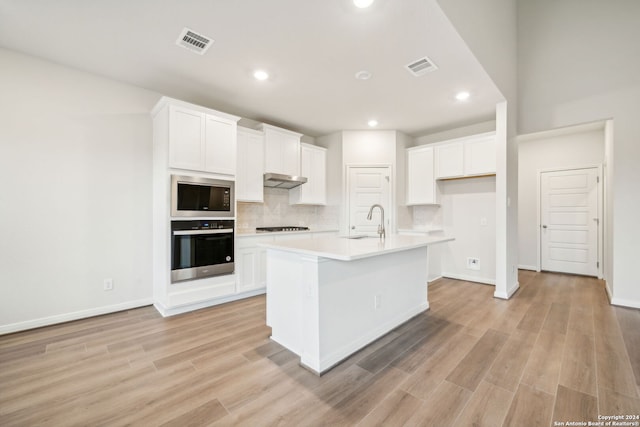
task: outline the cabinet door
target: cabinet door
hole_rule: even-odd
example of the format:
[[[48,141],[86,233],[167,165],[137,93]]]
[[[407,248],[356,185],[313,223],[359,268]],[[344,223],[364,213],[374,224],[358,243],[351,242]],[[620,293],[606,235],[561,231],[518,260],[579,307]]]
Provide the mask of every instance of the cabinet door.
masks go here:
[[[205,171],[223,174],[235,175],[236,171],[236,124],[228,121],[220,119],[214,116],[206,115],[205,120],[205,140],[204,161]]]
[[[237,275],[237,284],[238,292],[243,292],[263,288],[266,286],[266,249],[254,247],[237,249],[236,253]]]
[[[236,185],[236,198],[238,201],[259,202],[263,202],[264,148],[264,144],[262,135],[246,132],[238,131],[238,139]]]
[[[170,106],[170,113],[169,136],[169,166],[173,168],[196,170],[202,170],[204,166],[202,154],[204,151],[204,142],[205,114],[203,113],[176,106]]]
[[[454,178],[463,176],[464,172],[463,151],[463,147],[462,143],[452,143],[435,147],[436,173],[436,179],[445,178]]]
[[[295,188],[291,189],[289,193],[290,197],[290,204],[301,204],[322,205],[326,205],[326,149],[305,144],[301,144],[300,153],[300,174],[308,179],[307,183]]]
[[[282,151],[282,169],[284,174],[295,176],[300,175],[300,138],[292,135],[282,135],[281,147]]]
[[[300,137],[296,135],[278,131],[277,129],[265,128],[265,172],[292,175],[296,176],[300,175]]]
[[[420,148],[407,150],[407,182],[406,205],[415,205],[436,204],[436,195],[434,167],[434,149],[431,147]]]
[[[464,160],[465,166],[464,171],[465,175],[487,175],[496,173],[496,145],[495,138],[492,134],[491,136],[480,138],[476,140],[465,141],[464,148]]]

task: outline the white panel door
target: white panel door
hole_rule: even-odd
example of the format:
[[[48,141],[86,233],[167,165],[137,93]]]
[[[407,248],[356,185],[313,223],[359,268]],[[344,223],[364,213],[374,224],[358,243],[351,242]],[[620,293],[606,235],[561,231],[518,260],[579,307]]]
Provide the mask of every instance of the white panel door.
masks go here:
[[[368,213],[372,205],[379,204],[384,207],[385,219],[385,227],[389,233],[389,226],[392,213],[390,207],[390,168],[386,167],[349,167],[349,235],[376,235],[381,220],[380,209],[375,207],[371,220],[367,220]]]
[[[541,173],[541,269],[544,270],[594,276],[598,276],[598,228],[599,224],[598,213],[598,170],[594,168]]]

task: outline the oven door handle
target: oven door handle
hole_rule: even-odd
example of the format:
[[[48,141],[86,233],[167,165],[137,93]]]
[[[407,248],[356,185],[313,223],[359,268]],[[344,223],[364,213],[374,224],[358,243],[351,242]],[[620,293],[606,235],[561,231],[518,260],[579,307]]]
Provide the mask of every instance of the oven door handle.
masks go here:
[[[172,231],[173,235],[191,235],[214,234],[233,234],[233,228],[227,228],[225,229],[215,229],[193,230],[178,230]]]

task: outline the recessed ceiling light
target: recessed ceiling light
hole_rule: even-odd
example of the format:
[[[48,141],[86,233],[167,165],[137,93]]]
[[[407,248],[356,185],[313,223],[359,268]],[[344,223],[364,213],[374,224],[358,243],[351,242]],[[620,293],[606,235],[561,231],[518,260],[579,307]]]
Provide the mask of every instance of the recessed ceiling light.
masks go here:
[[[253,75],[256,79],[262,81],[268,79],[269,75],[268,73],[262,70],[256,70]]]
[[[371,78],[372,74],[369,72],[365,70],[361,70],[363,71],[360,71],[355,74],[355,78],[359,80],[367,80]]]
[[[470,95],[470,93],[466,91],[462,91],[458,93],[457,93],[455,97],[457,100],[461,101],[465,101],[469,99]]]
[[[374,0],[353,0],[354,5],[359,8],[366,8],[370,6],[372,4]]]
[[[371,127],[376,127],[378,125],[378,121],[374,119],[372,119],[368,121],[368,126]]]

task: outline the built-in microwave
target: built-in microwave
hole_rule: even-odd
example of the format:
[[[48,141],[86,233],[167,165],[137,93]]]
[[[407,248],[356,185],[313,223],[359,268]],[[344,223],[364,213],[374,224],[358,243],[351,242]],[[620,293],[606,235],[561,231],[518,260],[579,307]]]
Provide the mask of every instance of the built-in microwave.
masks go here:
[[[235,216],[234,182],[225,180],[213,179],[200,177],[171,175],[171,217],[200,217],[223,218]]]

